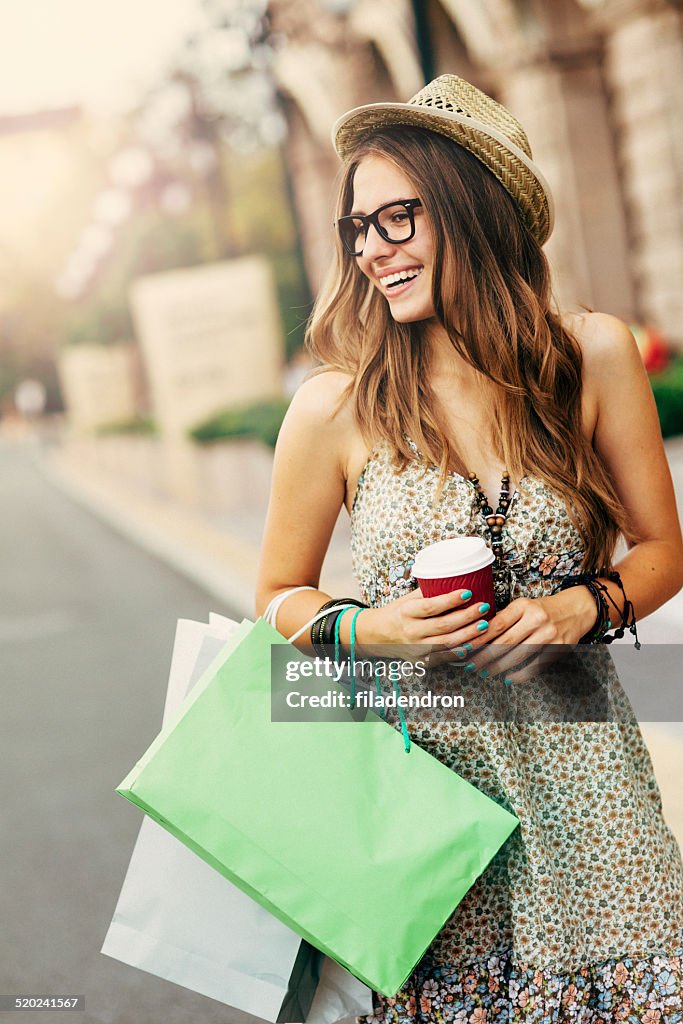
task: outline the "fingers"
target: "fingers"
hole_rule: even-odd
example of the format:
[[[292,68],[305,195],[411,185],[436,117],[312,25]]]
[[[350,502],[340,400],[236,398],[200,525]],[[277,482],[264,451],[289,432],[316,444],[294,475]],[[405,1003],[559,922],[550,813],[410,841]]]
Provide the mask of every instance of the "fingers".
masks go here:
[[[509,677],[511,683],[526,683],[533,682],[542,672],[546,668],[563,656],[564,651],[553,647],[546,647],[527,665],[516,671],[506,672],[506,682]]]
[[[545,648],[543,644],[524,643],[514,646],[506,644],[495,644],[488,647],[478,655],[474,656],[465,666],[465,671],[477,671],[481,678],[505,673],[506,676],[511,676],[515,668],[525,662],[531,657],[539,654]]]
[[[419,591],[406,596],[413,599],[410,604],[405,604],[401,616],[403,620],[401,631],[407,642],[427,645],[432,648],[442,646],[440,638],[448,636],[455,642],[463,643],[480,634],[488,628],[488,623],[481,617],[490,611],[490,606],[484,602],[472,603],[472,593],[468,590],[459,590],[433,597],[425,598],[419,595]]]
[[[522,624],[523,610],[521,601],[510,605],[502,612],[495,615],[490,621],[478,619],[472,624],[455,631],[451,635],[440,637],[440,649],[451,649],[453,658],[468,667],[467,671],[481,670],[487,666],[487,661],[492,661],[504,654],[503,645],[508,645],[510,650],[520,644],[525,643],[530,639],[533,629]],[[488,669],[490,675],[494,670]]]
[[[483,644],[490,629],[490,625],[487,620],[482,618],[478,608],[472,610],[468,609],[462,614],[466,618],[459,621],[459,628],[453,629],[453,623],[450,630],[434,634],[426,642],[431,643],[435,648],[455,651],[455,657],[461,659],[467,654],[472,652]]]
[[[462,667],[474,648],[470,642],[466,642],[456,648],[449,646],[434,647],[429,657],[429,665],[432,667],[443,664],[453,664],[455,660]],[[456,655],[455,650],[457,650],[462,653]]]
[[[458,590],[430,597],[424,597],[418,587],[410,596],[415,600],[415,608],[410,610],[416,615],[424,619],[442,615],[455,608],[460,608],[472,599],[472,592],[468,590]]]

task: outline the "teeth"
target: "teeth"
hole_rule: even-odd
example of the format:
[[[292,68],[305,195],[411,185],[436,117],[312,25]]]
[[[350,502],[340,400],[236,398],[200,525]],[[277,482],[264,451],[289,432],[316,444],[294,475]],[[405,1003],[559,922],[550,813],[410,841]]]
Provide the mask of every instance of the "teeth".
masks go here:
[[[400,281],[404,281],[409,280],[417,276],[422,272],[423,267],[412,269],[392,274],[380,278],[380,282],[384,286],[390,285]]]

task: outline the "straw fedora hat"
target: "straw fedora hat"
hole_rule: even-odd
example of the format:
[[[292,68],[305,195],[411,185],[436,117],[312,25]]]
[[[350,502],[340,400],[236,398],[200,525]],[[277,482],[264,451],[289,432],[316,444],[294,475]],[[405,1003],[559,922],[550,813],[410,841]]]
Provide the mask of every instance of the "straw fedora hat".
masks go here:
[[[479,159],[496,177],[511,195],[523,220],[542,246],[552,231],[554,219],[554,206],[549,186],[533,160],[530,146],[524,128],[507,109],[474,86],[453,74],[446,74],[437,78],[422,89],[406,103],[375,103],[354,108],[340,117],[333,126],[332,137],[335,148],[342,159],[350,157],[361,142],[373,132],[388,126],[401,125],[430,129],[455,141]]]

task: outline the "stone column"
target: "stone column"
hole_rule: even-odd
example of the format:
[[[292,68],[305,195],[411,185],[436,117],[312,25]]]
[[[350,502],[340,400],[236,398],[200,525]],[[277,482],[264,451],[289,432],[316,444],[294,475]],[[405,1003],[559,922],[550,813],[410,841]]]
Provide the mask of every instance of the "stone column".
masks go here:
[[[602,74],[602,47],[599,29],[573,0],[528,0],[523,6],[508,0],[440,0],[452,20],[453,34],[458,35],[466,46],[468,57],[479,69],[474,82],[506,105],[524,123],[535,159],[551,188],[556,206],[555,230],[545,249],[553,269],[556,296],[561,307],[577,307],[583,304],[631,319],[634,311],[633,290],[628,258],[628,236],[607,97]],[[468,74],[458,66],[445,69]]]
[[[633,289],[628,257],[628,235],[606,99],[600,69],[600,50],[594,41],[586,41],[584,48],[561,52],[551,51],[540,60],[512,68],[506,73],[500,92],[501,100],[518,116],[527,130],[535,159],[553,191],[556,209],[555,229],[546,250],[554,270],[556,295],[561,306],[585,305],[630,320],[634,314]]]
[[[680,8],[665,2],[625,2],[602,3],[598,16],[606,31],[606,71],[611,91],[626,198],[630,215],[632,253],[640,318],[656,325],[670,341],[683,349],[683,133],[681,129],[680,98],[683,94],[683,15]]]
[[[332,252],[335,184],[340,165],[331,141],[331,129],[338,115],[358,104],[396,99],[405,100],[422,86],[409,0],[357,0],[344,14],[335,14],[331,6],[315,0],[271,0],[269,10],[274,32],[287,40],[278,51],[273,71],[282,99],[289,132],[285,147],[303,245],[306,271],[313,294],[318,291]]]

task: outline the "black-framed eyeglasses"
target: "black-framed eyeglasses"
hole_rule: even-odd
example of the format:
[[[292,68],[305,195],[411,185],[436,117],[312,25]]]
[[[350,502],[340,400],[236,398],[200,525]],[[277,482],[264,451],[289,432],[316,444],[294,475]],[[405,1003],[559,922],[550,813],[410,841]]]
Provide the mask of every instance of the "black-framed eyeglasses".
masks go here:
[[[414,237],[415,231],[414,209],[423,205],[418,198],[387,203],[368,215],[350,215],[339,218],[336,223],[340,238],[347,252],[352,256],[358,256],[362,254],[365,246],[370,226],[374,226],[381,237],[392,244],[400,244],[408,241]]]

